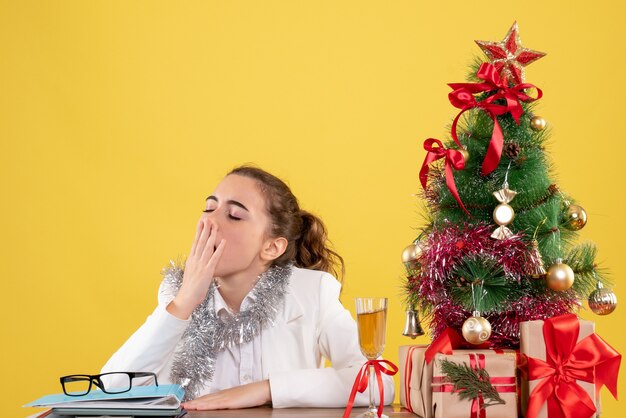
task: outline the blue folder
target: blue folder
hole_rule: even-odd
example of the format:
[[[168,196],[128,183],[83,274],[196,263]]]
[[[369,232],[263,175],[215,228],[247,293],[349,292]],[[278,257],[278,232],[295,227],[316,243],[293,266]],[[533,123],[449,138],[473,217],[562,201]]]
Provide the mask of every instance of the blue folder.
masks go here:
[[[94,390],[83,396],[68,396],[64,394],[57,394],[47,395],[40,398],[25,405],[25,407],[43,407],[64,408],[79,408],[83,410],[87,408],[114,408],[151,409],[155,410],[160,409],[175,410],[179,408],[184,395],[184,390],[179,384],[168,384],[170,385],[150,386],[141,386],[133,387],[130,391],[116,394],[108,394],[98,390]]]

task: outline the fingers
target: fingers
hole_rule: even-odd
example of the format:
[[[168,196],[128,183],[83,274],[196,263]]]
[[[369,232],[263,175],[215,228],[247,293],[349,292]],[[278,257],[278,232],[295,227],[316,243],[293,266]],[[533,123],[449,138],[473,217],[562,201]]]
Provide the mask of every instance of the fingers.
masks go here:
[[[207,266],[211,271],[215,271],[215,269],[224,251],[224,249],[226,245],[226,240],[222,239],[217,247],[217,248],[210,259]]]
[[[217,234],[219,228],[217,225],[213,225],[207,240],[201,257],[208,262],[213,254],[215,249],[216,240]]]
[[[205,249],[206,243],[210,236],[214,225],[208,218],[204,218],[199,221],[203,224],[199,227],[200,231],[199,235],[194,243],[194,250],[192,254],[197,257],[201,257]]]
[[[220,400],[221,397],[219,392],[215,394],[210,394],[182,404],[183,408],[187,410],[204,410],[221,409],[225,409],[224,402]]]
[[[203,229],[204,225],[203,219],[201,218],[198,222],[194,239],[190,252],[190,257],[194,255],[196,251],[197,246],[201,233]]]
[[[268,379],[267,380],[234,387],[210,394],[205,395],[191,401],[183,403],[182,406],[187,410],[235,409],[246,408],[261,405],[271,401],[271,393]]]

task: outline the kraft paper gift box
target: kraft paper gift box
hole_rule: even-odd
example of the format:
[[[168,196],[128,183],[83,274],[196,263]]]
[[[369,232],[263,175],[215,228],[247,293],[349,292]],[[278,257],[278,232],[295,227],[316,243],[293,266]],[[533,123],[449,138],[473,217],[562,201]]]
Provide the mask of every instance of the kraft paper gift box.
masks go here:
[[[481,417],[492,418],[514,418],[518,416],[517,397],[517,383],[516,374],[517,368],[515,356],[497,354],[493,351],[486,353],[469,350],[455,350],[453,355],[437,354],[433,362],[434,363],[432,383],[432,408],[435,418],[477,418]],[[454,391],[454,386],[441,369],[441,361],[444,359],[457,364],[465,364],[473,368],[483,368],[488,372],[491,383],[505,403],[486,406],[490,401],[481,397],[474,399],[461,399],[458,393]],[[484,412],[479,411],[484,408]]]
[[[431,409],[431,398],[432,394],[430,389],[433,363],[426,364],[425,359],[425,352],[429,345],[407,345],[399,347],[400,389],[400,399],[401,403],[405,408],[423,418],[432,418]]]
[[[400,400],[403,407],[423,418],[433,418],[435,417],[432,405],[432,387],[433,371],[435,359],[428,364],[426,364],[425,353],[430,345],[407,345],[399,347],[400,391]],[[481,353],[487,356],[496,356],[509,357],[513,359],[515,365],[517,353],[513,350],[501,350],[497,351],[485,349],[478,349],[476,350],[453,350],[453,354]],[[510,417],[517,417],[516,413]]]
[[[544,320],[538,320],[534,321],[520,322],[520,351],[524,355],[545,361],[547,357],[543,330],[544,324]],[[522,380],[521,392],[522,396],[522,410],[524,417],[526,414],[529,400],[529,396],[542,379],[538,379],[530,381],[524,376]],[[591,418],[600,417],[600,403],[596,396],[595,384],[587,382],[581,380],[577,380],[578,385],[585,391],[596,406],[596,412],[588,416]],[[578,319],[579,333],[577,342],[594,333],[595,329],[594,322]],[[538,414],[538,418],[548,418],[547,402],[544,402]]]

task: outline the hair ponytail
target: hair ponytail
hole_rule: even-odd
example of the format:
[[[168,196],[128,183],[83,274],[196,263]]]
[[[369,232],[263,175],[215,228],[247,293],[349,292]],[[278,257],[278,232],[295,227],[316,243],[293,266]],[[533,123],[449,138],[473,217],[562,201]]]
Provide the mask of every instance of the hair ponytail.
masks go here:
[[[270,234],[275,237],[285,237],[288,242],[287,248],[281,256],[274,260],[272,264],[281,266],[293,261],[297,267],[321,270],[332,274],[342,282],[345,271],[343,258],[333,250],[329,248],[330,244],[327,237],[327,230],[320,218],[299,208],[298,202],[287,184],[275,176],[257,167],[245,165],[232,169],[229,175],[233,174],[251,178],[257,180],[262,192],[265,196],[266,208],[271,220]]]
[[[300,215],[302,219],[301,236],[296,242],[296,252],[295,261],[297,266],[324,271],[331,273],[341,280],[343,278],[345,271],[343,259],[338,253],[329,248],[326,228],[320,218],[306,211],[301,210]]]

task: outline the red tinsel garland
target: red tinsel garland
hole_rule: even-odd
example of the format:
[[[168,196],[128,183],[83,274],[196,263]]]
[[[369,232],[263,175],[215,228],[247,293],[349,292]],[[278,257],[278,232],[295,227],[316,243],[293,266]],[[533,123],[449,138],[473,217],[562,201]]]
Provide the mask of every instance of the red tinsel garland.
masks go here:
[[[468,225],[450,225],[438,228],[430,233],[426,241],[420,258],[421,270],[420,274],[409,279],[410,292],[418,296],[423,308],[430,313],[431,328],[435,339],[447,326],[459,331],[470,313],[453,301],[450,293],[451,287],[456,285],[455,268],[468,256],[478,255],[493,258],[501,265],[507,278],[511,280],[532,280],[527,276],[534,268],[536,263],[529,248],[529,243],[517,235],[505,240],[495,240],[490,237],[492,227],[486,224]],[[524,297],[511,303],[506,311],[495,313],[482,313],[492,324],[492,334],[489,342],[492,347],[516,347],[519,343],[519,321],[542,319],[570,312],[575,308],[576,301],[562,298],[552,298],[549,294]]]

